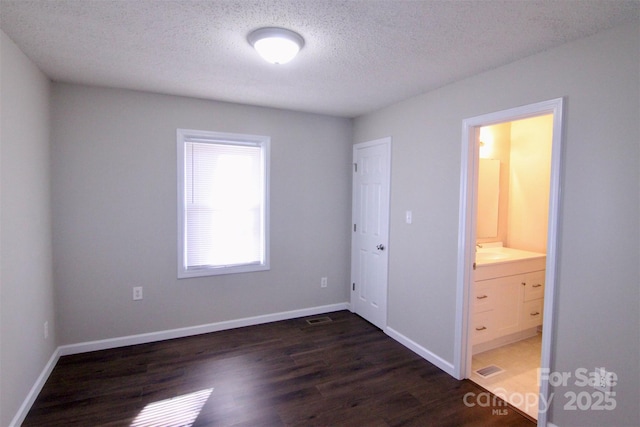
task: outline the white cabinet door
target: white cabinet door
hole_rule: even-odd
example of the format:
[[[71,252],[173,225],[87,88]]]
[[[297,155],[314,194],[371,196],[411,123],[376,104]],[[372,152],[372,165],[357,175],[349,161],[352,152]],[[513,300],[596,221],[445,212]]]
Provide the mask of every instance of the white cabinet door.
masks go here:
[[[520,276],[509,276],[490,280],[495,288],[495,318],[496,336],[501,336],[511,334],[519,331],[520,317],[522,302],[522,288]]]

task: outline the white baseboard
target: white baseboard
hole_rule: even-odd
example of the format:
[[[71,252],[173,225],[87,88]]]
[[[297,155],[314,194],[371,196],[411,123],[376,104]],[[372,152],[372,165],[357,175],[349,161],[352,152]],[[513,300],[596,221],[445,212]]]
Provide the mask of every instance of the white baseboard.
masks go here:
[[[411,350],[425,359],[453,377],[455,377],[454,372],[454,365],[451,363],[443,359],[434,353],[421,346],[412,340],[396,331],[390,327],[386,327],[385,333],[392,338]]]
[[[58,361],[60,357],[60,352],[58,347],[52,355],[39,376],[26,397],[12,421],[10,422],[9,427],[17,427],[21,425],[26,417],[27,414],[43,387]]]
[[[350,309],[350,305],[346,303],[334,304],[290,311],[244,318],[207,324],[156,332],[93,341],[61,346],[59,350],[60,356],[82,353],[86,352],[154,342],[202,334],[278,321]]]

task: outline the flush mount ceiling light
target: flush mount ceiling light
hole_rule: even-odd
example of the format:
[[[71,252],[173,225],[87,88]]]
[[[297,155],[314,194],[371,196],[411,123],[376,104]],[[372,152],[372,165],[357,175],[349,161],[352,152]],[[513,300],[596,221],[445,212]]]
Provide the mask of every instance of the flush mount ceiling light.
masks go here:
[[[284,64],[292,60],[297,54],[304,44],[304,39],[297,33],[283,28],[269,27],[265,27],[253,31],[247,36],[248,41],[266,61],[275,64]]]

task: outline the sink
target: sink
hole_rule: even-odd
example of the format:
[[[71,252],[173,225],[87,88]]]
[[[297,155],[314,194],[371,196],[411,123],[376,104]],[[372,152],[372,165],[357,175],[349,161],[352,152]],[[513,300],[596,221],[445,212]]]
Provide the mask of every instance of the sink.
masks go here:
[[[476,255],[476,261],[479,262],[485,261],[496,260],[505,259],[509,257],[509,254],[508,254],[501,252],[496,252],[484,251],[482,252],[477,252]]]

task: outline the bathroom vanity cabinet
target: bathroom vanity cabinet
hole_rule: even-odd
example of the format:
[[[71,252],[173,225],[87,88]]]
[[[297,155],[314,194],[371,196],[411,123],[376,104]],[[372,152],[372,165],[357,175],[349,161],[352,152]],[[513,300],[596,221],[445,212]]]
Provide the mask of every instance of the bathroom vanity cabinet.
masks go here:
[[[472,294],[472,302],[473,310],[471,330],[474,353],[488,350],[535,335],[538,326],[542,325],[544,296],[545,266],[545,256],[534,258],[527,258],[499,263],[481,264],[477,266],[475,279]]]

